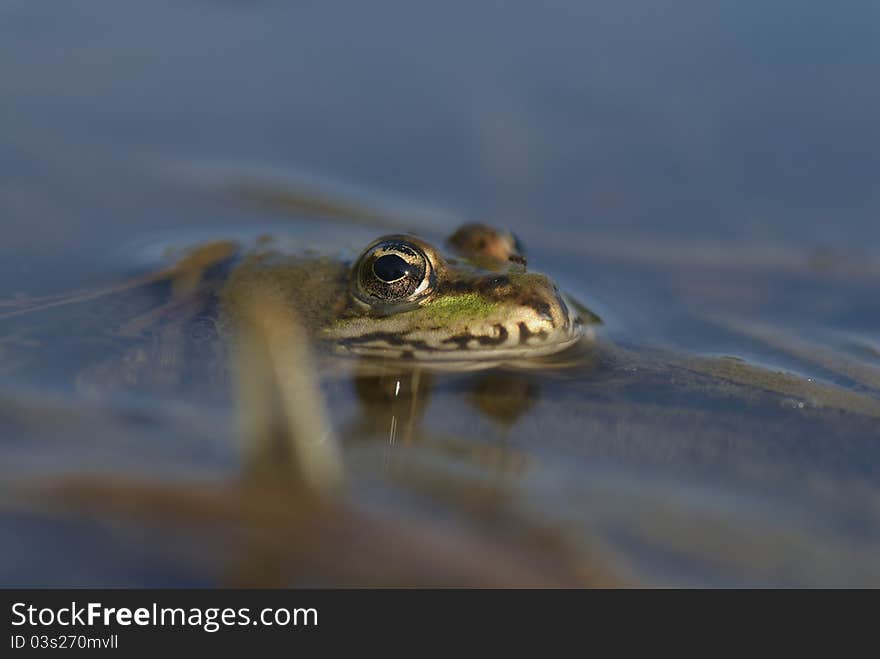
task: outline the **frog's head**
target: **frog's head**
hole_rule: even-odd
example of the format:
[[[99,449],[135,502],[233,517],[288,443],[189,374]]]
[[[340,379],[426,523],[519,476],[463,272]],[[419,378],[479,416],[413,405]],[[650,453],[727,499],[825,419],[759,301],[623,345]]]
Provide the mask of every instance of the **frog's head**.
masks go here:
[[[400,234],[381,237],[368,245],[350,269],[349,300],[344,310],[322,334],[336,344],[338,351],[357,355],[414,359],[427,361],[506,360],[555,353],[575,343],[584,333],[579,317],[551,279],[540,273],[528,272],[513,236],[479,225],[465,225],[449,241],[460,258],[445,258],[438,249],[418,237]]]

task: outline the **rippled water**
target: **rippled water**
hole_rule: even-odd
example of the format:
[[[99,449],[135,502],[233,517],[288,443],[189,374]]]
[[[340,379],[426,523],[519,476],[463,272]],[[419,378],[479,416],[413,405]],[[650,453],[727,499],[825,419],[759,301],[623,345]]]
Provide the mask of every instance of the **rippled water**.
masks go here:
[[[880,585],[880,422],[880,195],[880,90],[875,83],[880,12],[872,3],[848,2],[824,8],[788,3],[628,3],[449,3],[429,8],[402,3],[107,2],[77,4],[0,1],[0,194],[4,239],[0,245],[0,460],[3,465],[0,582],[6,585],[155,585],[415,583],[674,585]],[[108,286],[156,269],[168,248],[227,238],[251,240],[262,234],[335,255],[358,249],[384,228],[244,201],[220,183],[245,179],[275,190],[302,184],[340,202],[364,204],[437,237],[466,217],[511,227],[526,244],[531,262],[604,317],[598,349],[582,348],[569,369],[365,377],[327,370],[319,381],[344,451],[349,491],[345,503],[321,514],[256,498],[251,513],[234,485],[240,466],[229,383],[213,360],[205,322],[188,323],[180,343],[162,342],[155,331],[118,332],[168,298],[161,284],[9,318],[27,300]],[[178,371],[168,345],[187,345],[187,368]]]

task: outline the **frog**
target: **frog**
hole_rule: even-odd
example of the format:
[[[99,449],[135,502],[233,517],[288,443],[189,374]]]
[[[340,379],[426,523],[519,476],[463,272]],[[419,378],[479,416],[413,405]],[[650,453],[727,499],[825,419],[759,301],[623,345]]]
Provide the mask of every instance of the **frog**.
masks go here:
[[[254,290],[276,298],[307,325],[314,342],[339,356],[414,363],[423,368],[474,369],[526,361],[559,353],[591,337],[602,320],[568,297],[548,275],[530,270],[521,246],[510,232],[476,222],[459,227],[441,247],[413,234],[386,234],[370,242],[353,261],[293,257],[270,250],[257,251],[246,258],[233,272],[219,295],[227,329],[241,313],[241,302],[250,299]]]

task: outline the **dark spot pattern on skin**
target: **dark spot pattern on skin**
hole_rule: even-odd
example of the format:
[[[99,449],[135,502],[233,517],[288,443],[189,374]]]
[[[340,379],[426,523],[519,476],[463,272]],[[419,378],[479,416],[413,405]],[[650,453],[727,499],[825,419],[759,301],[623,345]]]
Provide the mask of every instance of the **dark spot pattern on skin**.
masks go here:
[[[541,297],[537,296],[529,296],[520,300],[521,305],[532,309],[540,317],[548,321],[553,328],[557,325],[553,317],[551,305]]]
[[[460,350],[465,350],[469,341],[475,337],[469,334],[460,334],[446,339],[442,341],[445,344],[456,344],[456,348]]]
[[[507,339],[509,334],[506,328],[502,324],[497,324],[493,326],[497,331],[497,336],[476,335],[467,333],[453,336],[443,340],[442,343],[449,343],[456,344],[458,349],[468,349],[468,342],[475,341],[482,346],[495,346],[504,343]]]
[[[342,345],[349,346],[356,345],[369,344],[381,341],[386,343],[391,346],[396,347],[404,346],[419,350],[431,350],[432,348],[426,342],[419,340],[407,340],[394,333],[378,331],[366,334],[360,336],[343,339],[338,342]]]
[[[519,344],[526,344],[528,339],[533,336],[543,340],[547,338],[547,333],[543,329],[537,332],[532,332],[527,326],[525,322],[518,322],[519,334]]]

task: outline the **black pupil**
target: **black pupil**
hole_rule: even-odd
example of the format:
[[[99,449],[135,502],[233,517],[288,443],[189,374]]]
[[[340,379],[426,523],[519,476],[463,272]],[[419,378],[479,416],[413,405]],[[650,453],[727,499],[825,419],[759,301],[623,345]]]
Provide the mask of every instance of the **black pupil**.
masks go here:
[[[380,257],[373,262],[373,271],[378,278],[387,283],[393,282],[409,274],[410,265],[401,257],[393,254],[388,254]]]

